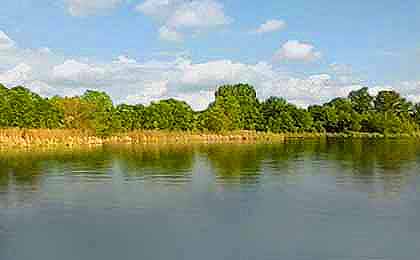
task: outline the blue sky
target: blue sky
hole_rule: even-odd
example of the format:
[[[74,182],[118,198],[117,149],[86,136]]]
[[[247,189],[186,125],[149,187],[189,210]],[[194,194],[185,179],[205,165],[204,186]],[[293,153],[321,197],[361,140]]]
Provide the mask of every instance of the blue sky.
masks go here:
[[[363,86],[371,87],[372,92],[393,87],[415,102],[420,100],[420,1],[408,0],[403,2],[387,0],[357,1],[298,0],[278,1],[272,0],[260,1],[215,0],[3,0],[0,9],[0,75],[0,81],[9,86],[24,84],[34,91],[46,96],[57,94],[64,95],[80,94],[87,88],[109,91],[115,102],[144,103],[163,98],[174,97],[186,100],[197,109],[204,108],[212,98],[212,92],[218,84],[241,82],[253,83],[262,98],[272,95],[283,96],[300,105],[323,102],[336,95],[345,95],[348,91]]]

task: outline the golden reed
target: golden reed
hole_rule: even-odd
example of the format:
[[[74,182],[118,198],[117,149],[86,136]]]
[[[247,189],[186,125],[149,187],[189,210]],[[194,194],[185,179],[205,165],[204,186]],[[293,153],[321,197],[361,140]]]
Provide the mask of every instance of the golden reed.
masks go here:
[[[64,146],[70,147],[79,146],[95,146],[107,144],[146,144],[153,143],[157,144],[162,143],[218,143],[241,142],[276,142],[283,141],[286,137],[282,134],[262,133],[258,133],[254,131],[242,131],[223,133],[218,134],[214,133],[184,132],[160,131],[135,131],[124,133],[118,133],[105,137],[96,136],[93,132],[79,130],[65,129],[0,129],[0,146],[5,147],[41,147]]]
[[[96,135],[91,131],[72,129],[26,129],[8,128],[6,129],[0,129],[0,147],[6,148],[11,147],[48,147],[63,146],[67,147],[88,146],[97,146],[107,144],[178,144],[201,143],[205,144],[210,143],[249,143],[256,142],[267,143],[282,142],[289,139],[340,138],[411,138],[419,138],[420,134],[412,135],[398,134],[400,135],[388,135],[356,132],[331,134],[323,133],[268,133],[252,131],[234,131],[222,133],[198,132],[167,131],[159,130],[143,130],[121,133],[116,133],[110,136],[102,137]]]

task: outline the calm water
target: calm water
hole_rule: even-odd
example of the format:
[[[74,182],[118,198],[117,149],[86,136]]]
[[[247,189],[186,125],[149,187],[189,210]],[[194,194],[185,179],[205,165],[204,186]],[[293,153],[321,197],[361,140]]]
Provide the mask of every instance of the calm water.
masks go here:
[[[419,260],[420,250],[420,195],[416,188],[420,185],[420,144],[400,141],[306,141],[275,145],[245,145],[108,147],[85,151],[3,152],[0,156],[0,260],[149,259],[189,259],[193,260],[238,259],[369,260]]]

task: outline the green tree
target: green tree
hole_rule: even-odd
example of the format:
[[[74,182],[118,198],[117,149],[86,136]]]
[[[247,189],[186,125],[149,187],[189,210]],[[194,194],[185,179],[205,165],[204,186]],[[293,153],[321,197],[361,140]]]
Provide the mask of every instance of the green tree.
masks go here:
[[[210,106],[208,110],[215,110],[218,112],[210,112],[217,114],[222,113],[229,118],[229,125],[224,124],[225,129],[222,130],[236,130],[240,129],[249,130],[257,130],[261,124],[263,118],[260,109],[260,104],[256,96],[256,93],[253,87],[247,84],[238,84],[236,85],[227,85],[219,87],[215,94],[215,102]]]
[[[8,113],[10,110],[9,105],[7,101],[7,94],[8,90],[4,85],[0,84],[0,127],[5,127],[9,126],[8,117]]]
[[[63,112],[64,117],[63,122],[64,120],[64,127],[68,129],[84,129],[86,130],[91,129],[95,129],[94,121],[93,123],[92,119],[92,115],[95,111],[94,105],[90,103],[84,101],[79,98],[81,97],[65,97],[63,98],[56,96],[49,101],[59,110]]]
[[[402,98],[398,92],[385,90],[386,91],[380,91],[376,97],[374,101],[376,111],[384,113],[388,113],[403,114],[405,115],[409,113],[412,106],[411,102],[407,102],[405,98]]]
[[[27,89],[21,86],[20,86],[7,90],[9,91],[2,90],[3,94],[5,95],[2,102],[4,107],[7,109],[2,114],[2,122],[6,124],[7,127],[32,128],[57,128],[63,125],[62,124],[63,114],[51,104],[48,100],[43,98]]]
[[[311,115],[307,111],[303,109],[297,108],[295,105],[287,103],[286,99],[275,97],[269,97],[266,101],[262,103],[262,107],[261,109],[264,120],[263,123],[265,131],[266,130],[277,133],[280,132],[290,132],[307,131],[311,131],[313,122]]]
[[[107,135],[111,133],[114,129],[120,127],[117,125],[118,121],[116,117],[114,117],[114,108],[113,103],[109,95],[104,92],[88,90],[80,97],[83,103],[93,106],[93,110],[90,114],[90,120],[93,124],[95,130],[97,134],[102,135]]]
[[[371,96],[368,91],[368,88],[364,87],[358,90],[352,91],[351,91],[348,97],[354,110],[360,114],[368,112],[373,110],[373,103],[374,97]]]
[[[142,104],[136,105],[131,105],[121,104],[116,107],[115,114],[120,126],[122,130],[126,131],[130,131],[140,129],[144,129],[145,127],[145,108]]]
[[[173,99],[167,99],[152,104],[146,108],[146,113],[145,128],[148,129],[185,130],[193,130],[194,126],[194,112],[190,106],[186,102]]]
[[[197,120],[198,120],[197,125],[198,130],[207,130],[213,132],[221,132],[225,131],[230,128],[232,124],[231,120],[232,119],[227,116],[222,108],[218,107],[213,107],[213,108],[199,113]]]

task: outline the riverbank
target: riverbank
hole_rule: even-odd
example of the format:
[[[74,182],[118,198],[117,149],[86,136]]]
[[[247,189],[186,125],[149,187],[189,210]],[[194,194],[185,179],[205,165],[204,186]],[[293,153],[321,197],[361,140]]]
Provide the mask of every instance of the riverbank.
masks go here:
[[[207,143],[250,142],[279,142],[284,141],[285,136],[281,134],[261,133],[253,131],[242,131],[219,134],[213,133],[183,132],[155,131],[137,131],[122,133],[116,133],[109,136],[102,137],[87,131],[64,129],[0,129],[0,146],[5,147],[45,147],[64,146],[68,147],[81,146],[94,146],[110,144],[141,144],[194,143]],[[306,134],[302,136],[315,138],[322,135]]]
[[[62,146],[66,147],[89,146],[97,146],[109,144],[164,144],[179,143],[183,144],[196,143],[251,143],[255,142],[268,143],[283,142],[290,139],[306,139],[329,138],[370,138],[374,139],[391,138],[411,138],[416,139],[420,138],[420,133],[410,134],[386,135],[375,133],[359,133],[355,132],[347,133],[278,133],[280,134],[249,131],[235,131],[223,133],[183,132],[155,131],[136,131],[124,133],[117,133],[106,137],[102,137],[86,131],[66,129],[0,129],[0,146],[4,148],[13,147],[51,147]]]

